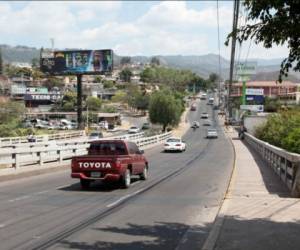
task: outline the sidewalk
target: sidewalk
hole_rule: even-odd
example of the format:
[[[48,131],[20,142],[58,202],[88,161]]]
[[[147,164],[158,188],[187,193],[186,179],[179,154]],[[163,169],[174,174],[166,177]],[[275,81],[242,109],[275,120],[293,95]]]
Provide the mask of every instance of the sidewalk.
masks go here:
[[[290,198],[290,192],[279,179],[272,169],[267,166],[257,154],[241,141],[238,138],[237,131],[231,130],[226,133],[232,141],[236,152],[236,163],[229,189],[216,221],[220,221],[218,232],[215,237],[216,241],[215,244],[211,244],[211,249],[224,250],[233,250],[237,249],[242,250],[296,250],[300,249],[300,199],[296,199]]]

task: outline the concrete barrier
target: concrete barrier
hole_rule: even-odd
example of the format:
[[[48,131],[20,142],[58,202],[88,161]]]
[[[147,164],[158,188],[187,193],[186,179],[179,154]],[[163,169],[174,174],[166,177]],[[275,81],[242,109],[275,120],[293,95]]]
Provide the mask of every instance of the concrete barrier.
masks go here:
[[[91,140],[84,139],[86,140],[78,140],[75,142],[54,143],[40,144],[32,143],[29,145],[24,146],[24,145],[16,147],[10,148],[2,148],[0,152],[0,165],[3,165],[7,168],[11,168],[18,169],[22,167],[31,166],[35,165],[38,166],[42,166],[46,163],[54,162],[63,163],[63,161],[71,159],[74,156],[83,155],[87,153],[87,150],[90,144]],[[109,138],[102,138],[105,139],[120,139],[129,140],[134,142],[142,149],[146,149],[150,147],[154,146],[162,142],[168,138],[172,136],[172,132],[166,133],[149,137],[142,137],[144,133],[124,135],[124,136]]]
[[[248,133],[245,133],[245,140],[253,149],[257,151],[280,178],[283,183],[291,190],[291,192],[294,197],[300,197],[300,154],[292,153],[280,148],[273,146],[268,143],[258,139]]]

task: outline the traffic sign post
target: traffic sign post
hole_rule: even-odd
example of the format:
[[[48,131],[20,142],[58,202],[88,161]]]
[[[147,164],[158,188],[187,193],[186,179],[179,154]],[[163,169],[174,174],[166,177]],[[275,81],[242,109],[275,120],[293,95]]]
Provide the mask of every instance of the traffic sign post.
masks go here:
[[[239,63],[237,66],[237,75],[239,75],[242,82],[242,92],[241,103],[242,105],[246,105],[247,104],[246,95],[246,81],[249,80],[249,76],[255,74],[256,70],[256,63],[247,63],[249,64],[243,63]]]

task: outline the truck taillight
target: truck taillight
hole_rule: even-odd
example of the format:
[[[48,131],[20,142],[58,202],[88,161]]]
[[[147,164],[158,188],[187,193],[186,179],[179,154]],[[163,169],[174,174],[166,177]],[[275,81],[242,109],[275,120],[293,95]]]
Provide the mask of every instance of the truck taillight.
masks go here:
[[[115,166],[117,167],[115,168],[120,168],[121,166],[121,162],[120,161],[116,161]]]

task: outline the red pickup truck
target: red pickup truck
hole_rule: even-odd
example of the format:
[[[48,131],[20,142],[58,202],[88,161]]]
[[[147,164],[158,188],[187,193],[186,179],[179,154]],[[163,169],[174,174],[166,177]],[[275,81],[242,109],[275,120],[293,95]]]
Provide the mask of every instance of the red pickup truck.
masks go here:
[[[148,171],[148,162],[143,154],[143,150],[139,150],[138,146],[133,142],[121,140],[98,140],[92,142],[88,150],[88,155],[73,157],[71,163],[71,178],[79,178],[82,188],[85,189],[89,187],[91,182],[98,180],[105,181],[113,181],[121,183],[122,187],[127,188],[131,185],[131,175],[139,175],[142,180],[146,180]]]

